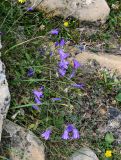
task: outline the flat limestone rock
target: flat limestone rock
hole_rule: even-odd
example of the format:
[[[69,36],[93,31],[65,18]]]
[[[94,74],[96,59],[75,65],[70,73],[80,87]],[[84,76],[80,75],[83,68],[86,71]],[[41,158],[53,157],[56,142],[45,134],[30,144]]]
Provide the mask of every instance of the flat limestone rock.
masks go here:
[[[92,52],[85,52],[78,54],[75,58],[82,63],[85,63],[89,60],[95,59],[102,67],[105,67],[109,69],[113,72],[114,72],[116,71],[118,75],[121,75],[121,56],[117,55],[108,54],[104,53],[100,53],[96,54]]]
[[[3,143],[7,142],[7,144],[6,148],[8,148],[9,152],[9,157],[7,157],[11,160],[45,160],[44,149],[43,143],[30,131],[29,131],[10,121],[6,119],[4,122],[3,129],[3,135],[2,139],[3,147],[5,144]]]
[[[10,102],[10,92],[9,94],[8,84],[6,79],[5,70],[5,66],[0,59],[0,140],[1,142],[1,138],[2,128],[3,122],[5,118],[9,108]],[[0,42],[0,49],[2,48],[1,41]]]
[[[81,148],[81,149],[73,154],[72,157],[71,156],[69,160],[99,160],[96,155],[91,149],[87,148]]]
[[[42,11],[42,10],[52,16],[56,16],[60,15],[64,17],[72,16],[79,19],[81,21],[87,21],[92,22],[99,21],[103,23],[105,22],[110,12],[110,9],[105,0],[30,0],[30,3],[31,1],[33,7],[38,9],[38,10]]]

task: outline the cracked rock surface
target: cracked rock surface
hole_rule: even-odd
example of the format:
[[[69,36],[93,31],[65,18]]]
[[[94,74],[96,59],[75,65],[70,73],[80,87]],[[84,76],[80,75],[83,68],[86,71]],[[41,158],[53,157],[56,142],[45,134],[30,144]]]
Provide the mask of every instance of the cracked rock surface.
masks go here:
[[[105,22],[109,14],[110,10],[109,6],[108,6],[106,1],[104,0],[30,0],[32,4],[33,7],[36,8],[41,11],[42,10],[47,13],[51,16],[56,16],[60,15],[65,17],[72,16],[79,19],[81,21],[87,21],[92,22],[99,21],[103,23]]]

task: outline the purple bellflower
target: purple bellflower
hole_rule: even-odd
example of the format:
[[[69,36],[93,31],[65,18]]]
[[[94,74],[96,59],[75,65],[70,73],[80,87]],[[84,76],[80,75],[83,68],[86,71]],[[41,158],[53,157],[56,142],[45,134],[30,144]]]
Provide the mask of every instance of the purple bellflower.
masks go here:
[[[63,47],[65,44],[65,40],[62,38],[60,42],[60,47]]]
[[[62,134],[62,139],[66,139],[64,140],[71,139],[79,139],[80,135],[79,136],[79,131],[71,124],[69,124],[64,131],[63,136]],[[70,133],[72,133],[72,136],[69,136]]]
[[[58,29],[53,29],[49,32],[53,35],[58,35],[59,31]]]
[[[27,72],[27,76],[30,77],[32,77],[33,76],[35,72],[34,72],[33,68],[29,68]]]
[[[53,52],[51,50],[50,55],[51,58],[53,56]]]
[[[48,129],[43,133],[41,135],[45,140],[49,140],[51,132],[53,132],[49,129]]]
[[[59,42],[55,42],[55,46],[56,48],[59,44]]]
[[[33,93],[34,94],[34,98],[36,105],[31,106],[34,108],[32,109],[38,110],[39,110],[39,107],[37,106],[42,104],[41,99],[42,98],[45,96],[43,94],[44,86],[42,86],[38,89],[40,90],[34,90]]]
[[[33,105],[32,108],[38,111],[39,109],[40,108],[36,105]]]
[[[60,58],[61,60],[65,59],[69,57],[69,53],[63,53],[65,52],[61,49],[58,49],[58,54],[59,52]]]
[[[39,98],[43,98],[43,92],[42,91],[34,90],[33,93],[35,97]]]
[[[27,11],[33,11],[33,7],[29,7],[28,9],[27,7]]]
[[[64,134],[63,132],[62,139],[66,140],[71,138],[69,138],[69,133],[65,128]]]
[[[66,69],[61,68],[63,69],[59,68],[58,73],[59,71],[60,76],[64,77],[66,73]]]
[[[73,130],[73,134],[72,139],[79,139],[80,137],[79,132],[75,127]]]
[[[35,103],[39,105],[43,103],[39,100],[41,99],[38,99],[36,96],[35,99]]]
[[[69,62],[64,60],[61,60],[59,63],[59,67],[62,69],[68,69]]]
[[[74,69],[78,69],[81,65],[78,61],[74,59],[73,61],[74,67]]]
[[[74,77],[76,73],[75,69],[74,68],[70,76],[70,79]]]

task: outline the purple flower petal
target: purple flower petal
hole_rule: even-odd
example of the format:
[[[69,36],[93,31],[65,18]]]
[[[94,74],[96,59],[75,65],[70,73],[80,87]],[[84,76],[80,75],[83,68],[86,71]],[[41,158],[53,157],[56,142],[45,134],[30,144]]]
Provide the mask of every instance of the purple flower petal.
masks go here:
[[[50,33],[53,35],[58,35],[59,31],[58,29],[52,29]]]
[[[62,75],[62,77],[65,76],[66,72],[66,70],[65,69],[61,69],[61,67],[58,71],[61,77]]]
[[[84,89],[84,84],[72,84],[73,87],[77,88]]]
[[[45,87],[44,86],[40,86],[40,91],[43,91]]]
[[[33,105],[32,108],[36,110],[39,110],[39,107],[37,105]]]
[[[59,63],[59,67],[62,69],[68,69],[69,62],[64,60],[61,60]]]
[[[63,132],[62,139],[66,140],[69,139],[70,139],[69,136],[69,134],[67,130],[65,128],[64,134]]]
[[[55,42],[55,46],[56,48],[59,44],[59,42]]]
[[[39,98],[43,98],[43,92],[36,90],[33,91],[34,96],[38,98],[39,100]]]
[[[74,77],[76,73],[75,69],[74,68],[70,76],[70,79]]]
[[[50,52],[50,57],[54,56],[53,55],[53,52]]]
[[[36,97],[35,98],[35,103],[39,105],[43,103]]]
[[[35,72],[34,72],[33,68],[29,68],[27,72],[27,76],[30,77],[32,77],[33,76]]]
[[[61,39],[60,44],[60,45],[62,48],[65,44],[65,40],[63,39]]]
[[[78,61],[74,59],[73,62],[75,70],[76,69],[78,69],[81,65]]]
[[[52,98],[52,100],[53,102],[58,101],[62,100],[60,99],[62,98]]]
[[[50,135],[52,131],[49,129],[47,130],[43,133],[40,135],[46,140],[48,140],[50,137]]]
[[[61,60],[65,59],[70,56],[69,55],[68,53],[63,53],[65,52],[61,49],[58,49],[58,54],[59,52],[60,58]]]
[[[34,8],[31,7],[27,8],[27,11],[33,11],[33,9]]]
[[[66,128],[67,131],[69,132],[73,131],[74,127],[72,124],[69,124]]]
[[[73,134],[72,139],[79,139],[80,137],[79,132],[75,127],[73,130]]]

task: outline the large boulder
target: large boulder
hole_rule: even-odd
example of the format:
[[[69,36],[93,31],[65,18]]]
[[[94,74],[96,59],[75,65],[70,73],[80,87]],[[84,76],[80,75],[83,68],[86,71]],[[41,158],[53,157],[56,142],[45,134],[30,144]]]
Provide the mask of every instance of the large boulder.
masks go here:
[[[10,95],[8,87],[8,84],[6,79],[5,70],[5,66],[0,59],[0,140],[1,142],[1,138],[2,128],[3,122],[6,116],[7,112],[9,108],[10,102]],[[0,42],[0,49],[2,48],[1,41]]]
[[[43,10],[50,15],[54,16],[57,15],[57,16],[60,15],[65,17],[72,16],[79,19],[79,20],[84,21],[91,21],[89,22],[101,21],[102,23],[105,22],[109,14],[110,10],[110,9],[105,0],[30,0],[32,4],[32,6],[38,9],[39,10]]]
[[[3,129],[2,143],[3,147],[7,149],[8,156],[6,157],[9,158],[11,160],[45,160],[44,147],[43,143],[39,140],[39,138],[34,135],[31,131],[27,130],[24,128],[6,119],[4,122]]]

